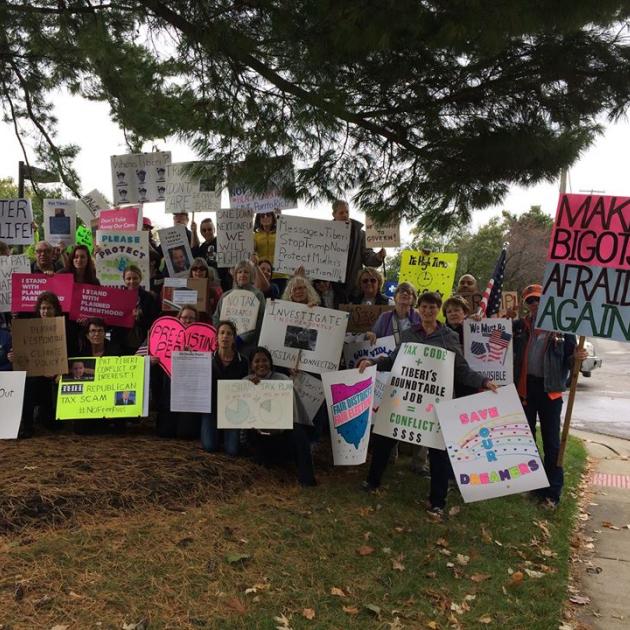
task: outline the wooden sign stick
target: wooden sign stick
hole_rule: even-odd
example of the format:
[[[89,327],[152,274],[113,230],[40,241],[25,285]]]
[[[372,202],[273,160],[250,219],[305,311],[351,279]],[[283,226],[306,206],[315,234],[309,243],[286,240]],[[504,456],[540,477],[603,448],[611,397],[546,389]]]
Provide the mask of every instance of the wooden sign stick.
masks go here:
[[[564,454],[568,438],[569,431],[576,391],[577,382],[580,372],[582,361],[575,357],[572,372],[569,394],[562,432],[560,447],[557,460],[557,466],[562,468],[563,462]],[[583,350],[585,342],[585,336],[579,336],[578,350]]]

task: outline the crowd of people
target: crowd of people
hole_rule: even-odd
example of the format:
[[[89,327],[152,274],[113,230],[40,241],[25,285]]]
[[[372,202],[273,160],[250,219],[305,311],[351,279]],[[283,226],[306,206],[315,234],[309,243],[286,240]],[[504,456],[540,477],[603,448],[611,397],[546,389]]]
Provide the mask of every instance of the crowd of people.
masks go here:
[[[311,281],[300,267],[291,278],[273,271],[277,216],[274,212],[257,214],[254,226],[255,253],[232,269],[218,268],[215,226],[209,217],[200,223],[201,240],[185,212],[173,215],[174,223],[185,225],[193,257],[189,270],[190,278],[207,280],[208,303],[202,311],[194,305],[183,305],[176,315],[184,328],[200,321],[214,324],[218,338],[211,371],[212,409],[210,413],[172,412],[170,378],[151,356],[151,401],[157,436],[198,440],[206,452],[223,451],[230,456],[249,453],[264,465],[291,459],[296,462],[298,482],[304,486],[316,485],[312,451],[328,427],[325,403],[311,419],[298,395],[294,393],[293,429],[285,431],[260,431],[218,430],[217,425],[217,384],[220,380],[247,379],[256,384],[263,380],[282,380],[296,377],[297,371],[275,367],[269,350],[258,344],[266,300],[281,299],[313,307],[338,308],[340,304],[388,305],[390,301],[383,293],[383,276],[379,270],[387,252],[369,249],[361,223],[350,218],[348,203],[339,199],[332,204],[332,220],[351,223],[345,282]],[[555,464],[560,442],[560,412],[567,374],[575,358],[586,358],[576,348],[575,337],[537,330],[534,323],[542,288],[532,284],[521,292],[526,315],[514,321],[514,364],[515,382],[534,436],[540,420],[545,469],[551,485],[539,494],[551,507],[559,503],[562,488],[562,469]],[[160,298],[165,275],[162,249],[153,237],[151,220],[144,218],[143,229],[149,232],[151,275],[147,291],[142,286],[142,271],[130,265],[121,272],[121,287],[139,291],[131,328],[111,327],[98,317],[71,322],[62,311],[58,296],[49,292],[40,293],[33,313],[2,314],[0,330],[0,370],[12,370],[11,320],[17,317],[65,317],[68,357],[124,356],[144,353],[151,325],[165,310]],[[408,341],[446,348],[455,354],[454,397],[460,397],[484,390],[497,390],[496,384],[469,368],[462,351],[463,321],[472,315],[470,301],[461,296],[478,291],[475,278],[466,273],[448,298],[428,291],[419,295],[411,282],[398,283],[392,299],[393,309],[382,313],[365,338],[374,344],[378,338],[393,335],[397,347]],[[72,274],[77,283],[99,285],[93,257],[85,244],[54,248],[45,241],[37,242],[31,272],[47,274]],[[24,406],[19,438],[32,437],[37,423],[55,432],[65,425],[55,419],[57,377],[27,376]],[[419,470],[425,471],[423,459],[428,457],[430,481],[429,510],[438,517],[443,513],[452,470],[446,451],[418,449]],[[239,336],[235,323],[221,318],[221,306],[233,290],[249,291],[260,304],[254,329]],[[372,492],[379,487],[397,441],[374,434],[370,443],[372,454],[365,489]],[[78,418],[71,424],[78,433],[125,430],[125,421],[100,422]],[[379,371],[390,371],[397,352],[375,362]],[[71,368],[79,380],[83,361],[76,361]],[[362,360],[357,367],[362,371],[374,361]],[[2,256],[10,253],[7,247],[0,247]],[[437,319],[443,312],[444,324]]]

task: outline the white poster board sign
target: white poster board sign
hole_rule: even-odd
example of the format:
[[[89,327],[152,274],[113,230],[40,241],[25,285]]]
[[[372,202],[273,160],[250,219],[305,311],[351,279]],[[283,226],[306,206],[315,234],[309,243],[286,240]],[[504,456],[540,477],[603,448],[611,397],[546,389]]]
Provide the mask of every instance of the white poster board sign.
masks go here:
[[[379,408],[382,401],[386,386],[389,382],[391,372],[377,372],[375,380],[374,388],[373,407],[373,412],[377,412]],[[372,417],[372,424],[374,421],[374,414]]]
[[[174,351],[171,355],[171,397],[170,410],[176,412],[211,413],[211,395],[212,353],[206,352]]]
[[[392,335],[386,337],[378,338],[374,344],[368,341],[364,341],[353,343],[344,343],[344,357],[346,368],[351,369],[355,368],[362,359],[376,360],[381,357],[388,356],[394,352],[396,345],[394,336]]]
[[[114,205],[144,203],[149,202],[164,201],[166,189],[166,168],[171,162],[171,152],[153,152],[152,153],[134,154],[111,156],[111,168]]]
[[[452,397],[454,376],[454,354],[440,347],[415,343],[403,343],[397,355],[381,403],[374,420],[374,432],[397,440],[444,450],[445,446],[436,412],[436,406]]]
[[[235,208],[217,210],[217,250],[216,255],[218,268],[231,268],[243,260],[249,260],[254,250],[253,227],[253,211],[248,208]]]
[[[158,230],[159,239],[169,276],[174,277],[188,277],[193,258],[185,227],[179,224],[172,227]]]
[[[276,272],[281,273],[293,274],[297,267],[303,266],[306,274],[311,280],[318,279],[334,282],[345,282],[351,226],[349,222],[315,219],[283,215],[277,221],[274,259]]]
[[[325,399],[322,381],[318,378],[306,372],[298,372],[293,380],[294,384],[294,390],[302,404],[310,421],[312,422]]]
[[[548,482],[541,459],[514,384],[500,388],[496,394],[489,391],[444,402],[438,406],[437,411],[449,455],[458,485],[465,502],[471,502],[548,487]]]
[[[97,276],[102,285],[124,287],[123,272],[130,265],[138,266],[142,273],[141,286],[148,290],[150,282],[149,247],[148,233],[144,231],[120,231],[96,230],[96,243],[99,248],[95,253],[95,261]]]
[[[293,383],[290,379],[284,380],[262,380],[256,386],[253,382],[246,380],[218,380],[217,421],[218,429],[293,429]]]
[[[259,344],[266,347],[272,354],[274,365],[283,367],[296,368],[309,372],[320,374],[338,369],[347,324],[348,314],[340,311],[318,307],[313,307],[286,301],[267,301],[260,336]]]
[[[361,373],[357,370],[346,370],[321,374],[327,404],[334,465],[359,465],[366,462],[370,431],[376,366],[371,366]]]
[[[33,215],[30,199],[19,198],[21,199],[0,199],[0,240],[9,246],[20,245],[27,245],[33,243]]]
[[[166,178],[165,209],[166,213],[175,213],[186,212],[190,213],[201,212],[216,212],[220,207],[222,188],[221,182],[216,185],[202,176],[194,176],[187,173],[187,168],[194,163],[197,167],[204,163],[180,162],[167,165]]]
[[[76,220],[76,200],[70,199],[44,199],[43,203],[44,239],[54,246],[62,244],[69,246],[75,242]]]
[[[223,295],[220,319],[232,321],[236,325],[238,336],[256,329],[258,313],[261,306],[260,301],[253,292],[240,289],[235,289]]]
[[[400,247],[400,227],[399,223],[393,223],[377,226],[371,218],[366,215],[366,222],[365,226],[366,236],[366,245],[371,248],[396,247]]]
[[[470,367],[499,385],[506,385],[513,382],[513,348],[512,319],[490,318],[477,321],[467,319],[463,322],[464,338],[464,355]]]
[[[109,201],[98,189],[93,189],[93,190],[84,195],[76,204],[77,215],[82,219],[86,226],[90,226],[90,221],[96,217],[99,210],[110,208],[112,204]]]
[[[28,258],[25,254],[18,255],[0,256],[0,312],[11,312],[12,281],[11,278],[13,273],[30,273],[30,262]]]
[[[0,405],[2,409],[2,414],[0,414],[0,439],[17,439],[22,415],[24,395],[26,371],[0,371]]]

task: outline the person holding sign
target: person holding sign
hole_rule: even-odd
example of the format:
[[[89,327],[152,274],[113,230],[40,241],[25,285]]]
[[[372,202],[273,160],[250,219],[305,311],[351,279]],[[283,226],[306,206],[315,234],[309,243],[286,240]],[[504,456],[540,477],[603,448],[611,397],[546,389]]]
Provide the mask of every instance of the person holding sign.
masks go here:
[[[354,219],[350,219],[348,202],[340,199],[333,201],[332,207],[333,221],[339,221],[350,222],[351,228],[347,262],[345,283],[335,283],[334,288],[336,296],[336,304],[343,304],[350,303],[353,296],[352,287],[362,266],[378,267],[382,264],[386,256],[384,248],[376,252],[366,246],[366,236],[361,223]]]
[[[57,430],[61,425],[55,422],[56,377],[42,376],[27,376],[25,384],[24,404],[22,418],[19,431],[18,438],[29,438],[33,436],[35,408],[39,408],[38,418],[48,429]],[[40,318],[51,318],[63,316],[61,305],[56,295],[51,292],[43,292],[38,296],[33,315]],[[7,355],[9,362],[13,363],[14,357],[12,348]],[[45,339],[39,345],[46,345]]]
[[[259,301],[259,305],[255,329],[242,334],[239,339],[239,350],[246,357],[257,344],[260,333],[264,311],[265,299],[261,291],[254,286],[252,282],[256,272],[253,264],[247,260],[243,260],[236,265],[233,272],[234,282],[234,288],[224,293],[219,300],[213,316],[213,322],[216,328],[218,326],[223,302],[236,289],[251,291]]]
[[[243,379],[248,373],[248,361],[236,350],[237,330],[233,322],[224,320],[216,322],[218,347],[213,357],[212,366],[212,394],[211,398],[212,408],[211,414],[201,414],[201,443],[204,450],[208,452],[216,452],[221,448],[221,443],[226,454],[234,456],[238,455],[239,449],[239,430],[235,429],[218,430],[217,425],[217,418],[218,380]],[[216,312],[221,312],[218,307]]]
[[[539,418],[543,445],[545,471],[549,482],[549,487],[537,491],[539,498],[550,508],[555,508],[560,500],[564,480],[563,469],[556,464],[560,448],[560,431],[562,400],[562,393],[565,389],[570,369],[575,359],[584,360],[588,355],[587,350],[579,350],[576,346],[576,339],[574,335],[549,332],[535,328],[535,324],[542,291],[542,285],[534,284],[528,286],[523,290],[522,299],[528,311],[527,317],[513,321],[514,357],[514,380],[529,424],[535,439],[537,418]]]
[[[293,430],[275,431],[253,430],[250,441],[253,447],[256,460],[264,465],[269,465],[274,459],[274,455],[282,461],[286,459],[287,452],[292,450],[297,465],[298,473],[298,482],[303,486],[316,486],[310,443],[309,429],[312,425],[300,400],[294,390],[293,397]],[[265,347],[258,347],[253,350],[250,362],[250,374],[245,378],[256,384],[263,380],[289,380],[289,377],[274,370],[271,353]]]
[[[277,223],[276,210],[256,214],[254,222],[254,252],[259,261],[259,267],[265,276],[262,266],[262,260],[267,260],[271,266],[274,261]],[[287,280],[287,276],[283,274],[274,274],[268,280],[271,286],[269,291],[273,291],[272,287],[276,287],[275,291],[278,295],[282,293],[286,285]],[[268,292],[262,289],[266,296]]]
[[[206,292],[207,298],[207,305],[206,314],[209,319],[213,314],[219,299],[223,293],[217,274],[216,268],[208,265],[204,258],[200,257],[193,258],[190,270],[189,277],[195,279],[205,279],[207,286]]]
[[[454,383],[479,389],[498,390],[497,385],[476,372],[470,369],[463,355],[457,334],[436,320],[442,303],[439,293],[424,292],[420,297],[418,305],[420,324],[403,332],[401,336],[401,343],[409,342],[441,347],[455,354]],[[446,450],[429,448],[430,478],[429,512],[438,517],[442,517],[446,502],[449,479],[454,476]],[[396,440],[372,433],[373,453],[367,480],[364,484],[364,488],[369,491],[379,487]],[[361,373],[366,367],[376,364],[378,371],[391,371],[397,355],[397,351],[387,357],[383,357],[375,362],[368,359],[361,360],[357,366]]]
[[[63,269],[63,264],[60,260],[54,261],[54,249],[47,241],[40,241],[36,244],[35,251],[35,260],[31,265],[31,273],[44,273],[50,275]]]
[[[374,324],[371,331],[366,333],[366,337],[373,345],[377,338],[393,335],[397,346],[399,346],[401,334],[408,329],[420,324],[420,317],[414,307],[417,301],[417,293],[415,288],[411,283],[403,282],[398,285],[394,294],[394,302],[395,306],[394,310],[382,313]]]
[[[157,300],[152,293],[146,290],[141,286],[142,278],[142,271],[135,265],[128,265],[122,273],[125,290],[138,290],[138,298],[133,312],[134,318],[134,324],[132,328],[113,327],[112,332],[112,340],[118,344],[121,354],[128,355],[135,354],[146,338],[151,326],[160,313],[160,309]]]

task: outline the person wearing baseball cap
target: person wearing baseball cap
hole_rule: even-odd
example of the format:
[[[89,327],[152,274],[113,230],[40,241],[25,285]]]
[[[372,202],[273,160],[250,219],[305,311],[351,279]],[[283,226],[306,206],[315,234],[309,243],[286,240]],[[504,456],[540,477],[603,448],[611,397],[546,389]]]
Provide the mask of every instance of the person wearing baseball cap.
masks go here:
[[[513,320],[514,360],[514,379],[532,434],[536,437],[536,424],[539,419],[543,446],[543,458],[545,470],[550,486],[536,491],[536,495],[544,502],[545,506],[554,509],[559,503],[564,480],[563,469],[556,464],[560,447],[560,421],[562,405],[562,393],[566,388],[567,379],[575,358],[586,359],[587,351],[577,351],[575,335],[568,334],[564,335],[536,328],[537,312],[543,290],[541,284],[529,284],[522,292],[522,300],[528,312],[525,318]]]

